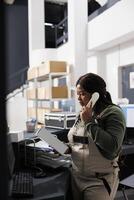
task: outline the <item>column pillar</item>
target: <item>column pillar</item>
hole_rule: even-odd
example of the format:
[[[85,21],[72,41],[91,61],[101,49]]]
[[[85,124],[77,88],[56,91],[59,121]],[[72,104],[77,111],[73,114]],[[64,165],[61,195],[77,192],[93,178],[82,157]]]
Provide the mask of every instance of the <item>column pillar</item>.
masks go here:
[[[87,72],[87,32],[88,14],[88,1],[86,0],[68,0],[68,41],[70,46],[70,50],[72,54],[72,62],[73,70],[74,84],[79,77]],[[79,109],[78,102],[76,99],[76,111]]]

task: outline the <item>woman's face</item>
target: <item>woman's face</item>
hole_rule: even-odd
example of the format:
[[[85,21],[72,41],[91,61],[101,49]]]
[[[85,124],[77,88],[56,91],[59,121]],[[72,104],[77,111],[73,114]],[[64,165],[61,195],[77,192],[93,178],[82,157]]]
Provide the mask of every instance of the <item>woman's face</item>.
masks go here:
[[[81,106],[86,106],[89,101],[91,98],[91,94],[87,92],[78,84],[76,87],[77,97],[79,102]]]

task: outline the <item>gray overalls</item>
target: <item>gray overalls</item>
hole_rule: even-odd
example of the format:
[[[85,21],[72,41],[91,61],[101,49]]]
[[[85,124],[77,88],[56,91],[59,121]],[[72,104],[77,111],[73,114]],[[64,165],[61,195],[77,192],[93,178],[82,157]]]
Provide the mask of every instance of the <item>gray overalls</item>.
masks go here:
[[[80,121],[78,124],[73,126],[70,130],[68,134],[69,143],[70,143],[72,151],[72,161],[73,159],[72,168],[72,190],[74,198],[74,200],[113,200],[117,190],[119,181],[118,174],[119,168],[117,162],[118,158],[117,158],[113,160],[109,160],[102,155],[93,140],[90,132],[86,131],[83,122]]]

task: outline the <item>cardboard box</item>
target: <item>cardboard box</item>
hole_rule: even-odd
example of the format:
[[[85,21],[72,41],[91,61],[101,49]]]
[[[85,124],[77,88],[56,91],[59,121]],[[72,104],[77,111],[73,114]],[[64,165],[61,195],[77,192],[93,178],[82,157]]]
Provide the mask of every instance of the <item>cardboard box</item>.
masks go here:
[[[38,88],[38,96],[37,94],[38,98],[39,99],[49,99],[53,98],[51,99],[56,98],[68,98],[68,87],[66,86],[60,86],[56,87],[51,87],[53,88],[46,87],[48,88],[42,87]]]
[[[34,88],[30,89],[28,89],[27,92],[27,99],[36,99],[36,89]]]
[[[42,87],[41,87],[37,89],[37,98],[40,99],[46,99],[46,88]]]
[[[30,118],[36,118],[36,108],[32,107],[28,107],[27,114],[29,119]]]
[[[67,63],[64,61],[46,61],[45,63],[40,66],[39,67],[39,74],[37,75],[42,76],[43,76],[50,73],[58,73],[62,72],[60,73],[65,72],[67,72]]]
[[[52,87],[52,98],[68,98],[68,87],[66,86],[61,86],[57,87]]]
[[[8,133],[11,135],[11,141],[14,142],[19,142],[23,140],[24,140],[24,131],[12,131]]]
[[[49,113],[50,111],[50,109],[44,108],[38,108],[37,110],[37,114],[38,122],[44,123],[44,117],[45,113]]]
[[[35,67],[31,68],[28,70],[27,77],[28,80],[31,80],[38,77],[38,67]]]
[[[51,90],[50,92],[51,88],[47,87],[41,87],[37,89],[37,95],[38,99],[43,99],[41,100],[46,99],[50,99],[50,94]]]

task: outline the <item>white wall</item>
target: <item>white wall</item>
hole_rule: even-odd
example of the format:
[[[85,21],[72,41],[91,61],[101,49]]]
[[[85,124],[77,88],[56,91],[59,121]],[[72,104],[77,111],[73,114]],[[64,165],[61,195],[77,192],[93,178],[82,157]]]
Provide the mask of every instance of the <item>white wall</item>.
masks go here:
[[[46,61],[47,60],[57,60],[57,50],[55,49],[35,49],[37,50],[32,50],[31,54],[31,58],[30,67],[33,68],[31,67],[36,67],[41,64],[41,63]]]
[[[44,49],[45,45],[45,41],[44,36],[45,38],[44,25],[44,0],[28,0],[28,15],[29,33],[29,64],[30,66],[34,65],[33,58],[35,61],[34,55],[35,57],[35,53],[34,50],[39,49]],[[42,61],[39,59],[38,57],[39,61]],[[37,59],[37,56],[36,57]],[[37,60],[36,61],[37,63]]]
[[[68,24],[69,36],[68,43],[62,46],[57,49],[45,49],[44,19],[44,0],[28,0],[29,20],[29,57],[30,67],[34,67],[47,60],[64,60],[68,62],[72,68],[71,67],[72,77],[72,85],[74,85],[77,78],[82,74],[87,72],[91,72],[96,73],[102,76],[106,81],[108,90],[111,94],[114,102],[118,101],[119,90],[118,83],[118,67],[134,63],[134,21],[133,23],[134,15],[134,0],[122,0],[100,15],[88,23],[87,20],[87,0],[77,0],[77,4],[75,0],[68,0],[68,17],[69,19]],[[7,114],[8,122],[10,129],[14,131],[16,130],[25,129],[25,123],[27,119],[27,104],[26,100],[23,96],[19,96],[11,99],[7,103]],[[76,112],[78,109],[78,104],[76,99]]]
[[[89,50],[102,49],[117,45],[118,44],[126,41],[130,39],[134,38],[134,25],[133,21],[134,17],[134,1],[132,0],[122,0],[118,2],[113,6],[92,20],[88,23],[88,48]]]
[[[100,15],[95,18],[88,23],[88,71],[94,72],[102,76],[105,80],[107,84],[107,89],[111,94],[114,102],[116,103],[118,100],[121,88],[119,86],[118,67],[134,63],[134,25],[133,21],[134,17],[134,0],[121,0],[109,9],[104,12]]]
[[[122,66],[134,63],[134,40],[132,40],[116,46],[112,48],[108,49],[104,51],[98,52],[96,53],[96,57],[95,55],[88,58],[88,71],[96,73],[102,76],[105,80],[107,84],[107,90],[110,91],[111,94],[114,102],[116,103],[118,101],[119,95],[119,88],[118,79],[119,81],[118,73],[118,69],[121,65]]]
[[[87,72],[89,72],[97,74],[97,56],[91,56],[90,58],[89,56],[87,63],[88,61]]]
[[[77,0],[77,4],[75,0],[68,0],[68,23],[69,37],[70,47],[70,51],[72,51],[71,47],[72,48],[74,49],[73,55],[74,57],[74,74],[75,80],[77,80],[79,76],[85,73],[86,73],[87,69],[87,25],[88,21],[87,14],[87,0]]]
[[[122,44],[120,46],[120,66],[127,65],[133,63],[134,63],[134,39],[130,41]]]
[[[7,102],[6,107],[7,105],[7,123],[10,129],[10,131],[19,131],[26,130],[27,113],[27,103],[26,98],[22,95],[24,94],[20,93],[18,94],[14,97],[10,98]]]
[[[87,24],[87,16],[86,12],[87,0],[77,0],[77,5],[74,0],[68,0],[68,24],[69,36],[68,43],[62,46],[57,49],[46,49],[43,47],[44,43],[44,14],[43,7],[44,9],[43,0],[29,0],[29,21],[30,33],[29,37],[30,41],[30,67],[35,66],[46,60],[64,60],[68,62],[72,68],[72,74],[73,80],[72,84],[74,84],[77,78],[82,74],[89,72],[97,73],[105,79],[107,83],[108,89],[111,93],[115,102],[117,101],[119,92],[118,87],[118,66],[134,63],[134,25],[133,21],[134,17],[134,0],[122,0],[117,3],[109,9],[104,12],[92,20]]]
[[[72,40],[74,44],[74,39],[70,39],[73,38],[69,36],[69,42],[62,46],[57,49],[51,49],[45,48],[45,39],[44,34],[45,36],[44,19],[44,0],[28,0],[29,4],[28,3],[29,9],[29,59],[30,67],[34,67],[47,60],[64,60],[70,63],[74,63],[73,58],[74,60],[74,48],[71,41]],[[72,24],[72,20],[68,22]],[[74,25],[73,23],[72,28],[73,30]],[[72,34],[73,33],[69,34],[72,35]]]
[[[118,72],[118,67],[123,66],[134,63],[134,40],[127,42],[120,45],[115,48],[112,49],[106,52],[106,59],[107,57],[106,63],[107,67],[106,74],[108,86],[108,88],[110,91],[112,95],[115,102],[118,100],[119,94],[119,88],[118,79],[119,81]]]
[[[30,67],[33,67],[47,60],[64,60],[68,62],[72,69],[74,80],[76,80],[81,74],[86,73],[87,67],[87,44],[86,40],[87,36],[87,0],[77,0],[77,4],[76,5],[76,1],[68,0],[68,31],[69,29],[68,36],[68,43],[62,46],[57,49],[47,49],[43,48],[44,43],[44,18],[43,9],[44,7],[43,0],[35,1],[37,0],[29,0],[29,42]],[[81,10],[81,16],[79,13]]]

